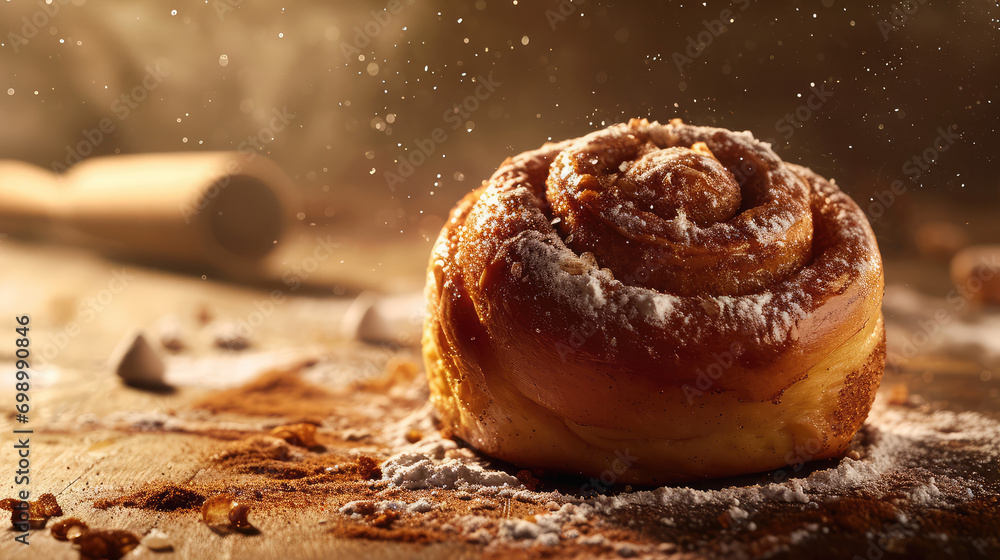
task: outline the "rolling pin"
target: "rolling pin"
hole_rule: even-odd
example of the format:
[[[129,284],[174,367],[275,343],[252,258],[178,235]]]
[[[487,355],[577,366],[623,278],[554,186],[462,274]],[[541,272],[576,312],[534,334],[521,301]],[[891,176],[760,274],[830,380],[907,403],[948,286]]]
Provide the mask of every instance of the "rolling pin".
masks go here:
[[[296,191],[289,178],[272,161],[256,153],[230,152],[178,153],[111,156],[90,158],[75,165],[61,175],[20,161],[0,160],[0,233],[53,236],[87,246],[117,257],[160,264],[178,265],[202,270],[207,266],[230,277],[264,276],[267,257],[277,245],[298,211]]]

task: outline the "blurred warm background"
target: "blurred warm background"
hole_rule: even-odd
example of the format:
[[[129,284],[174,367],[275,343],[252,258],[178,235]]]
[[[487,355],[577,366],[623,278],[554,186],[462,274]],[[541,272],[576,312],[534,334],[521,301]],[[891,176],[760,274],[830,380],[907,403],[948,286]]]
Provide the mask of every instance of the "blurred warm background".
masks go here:
[[[995,208],[1000,191],[993,169],[996,160],[998,69],[996,42],[1000,7],[984,2],[925,3],[910,16],[891,2],[858,3],[835,0],[773,4],[754,2],[607,3],[595,0],[528,2],[507,1],[287,2],[240,2],[233,0],[150,2],[52,0],[47,13],[34,1],[5,2],[1,7],[0,106],[5,132],[0,138],[0,157],[22,159],[50,168],[80,155],[249,148],[268,154],[290,174],[308,199],[302,223],[336,227],[369,238],[433,237],[445,213],[459,196],[479,183],[508,155],[635,116],[664,120],[677,116],[691,122],[754,131],[758,137],[773,139],[779,154],[833,177],[860,202],[899,179],[909,190],[890,210],[872,216],[886,250],[910,249],[917,221],[932,218],[956,222],[978,237],[990,225],[963,208]],[[438,127],[448,136],[412,175],[390,189],[384,174],[395,170]],[[960,137],[916,178],[903,166],[933,144],[940,128],[953,127]],[[85,135],[109,117],[115,130],[96,143]],[[466,101],[483,79],[496,83],[482,100]],[[295,115],[283,130],[269,129],[275,111]],[[145,80],[154,87],[138,101],[127,97]],[[461,114],[447,120],[444,112],[464,102]],[[938,201],[963,209],[955,212],[939,207]]]

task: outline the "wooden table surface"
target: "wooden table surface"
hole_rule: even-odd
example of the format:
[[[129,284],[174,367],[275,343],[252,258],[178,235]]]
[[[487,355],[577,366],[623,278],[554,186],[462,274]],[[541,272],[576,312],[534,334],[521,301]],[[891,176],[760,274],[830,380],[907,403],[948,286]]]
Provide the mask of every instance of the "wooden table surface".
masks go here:
[[[366,368],[382,369],[393,357],[419,361],[417,349],[376,347],[345,338],[340,322],[359,286],[381,284],[382,289],[419,290],[422,274],[424,244],[389,251],[401,264],[366,271],[327,263],[311,283],[340,285],[343,298],[309,289],[289,290],[287,286],[249,287],[114,261],[75,249],[4,239],[0,245],[0,332],[0,360],[3,364],[0,397],[4,412],[0,420],[0,469],[5,475],[1,498],[14,493],[13,429],[19,428],[12,415],[14,316],[29,314],[32,356],[48,357],[48,365],[34,370],[31,388],[31,490],[34,496],[51,491],[68,516],[80,516],[93,526],[128,529],[141,536],[154,526],[171,535],[175,551],[155,554],[145,550],[140,557],[173,558],[476,558],[479,548],[458,542],[424,545],[337,538],[320,529],[330,514],[318,507],[286,510],[281,515],[257,515],[252,519],[261,533],[251,537],[216,534],[205,527],[197,516],[123,508],[95,509],[95,499],[120,495],[143,481],[158,480],[183,484],[207,475],[203,456],[223,448],[228,442],[196,433],[109,429],[108,417],[130,413],[152,415],[190,409],[191,403],[218,388],[234,386],[271,367],[317,357],[341,356],[345,376]],[[997,418],[1000,401],[1000,367],[989,356],[937,356],[895,357],[883,383],[883,390],[902,382],[915,394],[946,409],[977,411]],[[128,388],[116,377],[108,360],[119,341],[135,328],[150,328],[166,314],[178,317],[190,335],[189,349],[169,361],[174,374],[186,364],[200,371],[170,394]],[[273,289],[283,289],[286,296],[251,333],[251,348],[239,352],[214,348],[198,319],[210,315],[218,321],[245,321]],[[78,558],[71,544],[54,540],[46,531],[31,532],[29,547],[13,542],[14,531],[4,531],[0,540],[0,556],[13,559]],[[902,320],[887,311],[891,336],[905,336]],[[299,253],[308,255],[309,243],[303,242]],[[261,425],[260,419],[245,419],[246,425]],[[203,416],[205,422],[223,421]]]
[[[10,474],[15,470],[13,429],[18,429],[12,413],[13,393],[14,315],[29,314],[32,352],[48,355],[57,347],[47,366],[32,380],[29,428],[38,430],[31,437],[31,491],[34,497],[46,492],[54,493],[67,516],[78,515],[94,527],[128,529],[141,536],[154,526],[170,534],[174,543],[174,552],[143,554],[160,558],[408,558],[475,557],[471,548],[456,544],[418,545],[332,538],[316,524],[327,516],[317,508],[288,511],[286,515],[253,517],[260,534],[254,537],[221,536],[207,529],[197,515],[180,516],[136,509],[94,509],[91,504],[98,497],[116,495],[140,482],[154,479],[182,483],[192,480],[204,469],[203,455],[224,446],[218,439],[195,434],[131,433],[83,425],[66,427],[66,422],[90,415],[100,418],[120,411],[160,412],[183,408],[216,386],[231,386],[273,366],[338,350],[357,355],[381,368],[396,354],[415,359],[413,348],[382,349],[347,340],[341,332],[341,319],[360,283],[385,290],[414,289],[422,280],[422,271],[396,266],[394,278],[373,270],[346,268],[342,274],[332,261],[305,280],[313,285],[294,290],[279,283],[255,289],[110,260],[71,248],[3,240],[0,265],[5,270],[0,289],[0,310],[12,323],[3,335],[1,399],[5,404],[0,426],[0,471]],[[193,326],[199,313],[211,313],[217,320],[238,322],[247,318],[273,289],[282,289],[289,295],[251,335],[253,346],[244,352],[213,349],[208,335],[191,341],[190,359],[214,364],[212,375],[243,375],[163,394],[129,388],[118,380],[108,360],[119,341],[135,328],[148,328],[168,313]],[[69,543],[55,541],[46,531],[31,532],[29,547],[13,542],[14,532],[3,531],[0,556],[13,559],[79,558]],[[315,292],[323,284],[347,286],[345,298],[297,294]],[[13,475],[4,477],[3,498],[13,494]],[[91,297],[97,301],[94,314],[79,311]],[[81,327],[77,336],[66,335],[66,326],[75,322]],[[306,257],[310,248],[307,240],[299,246]],[[115,282],[116,277],[125,279],[121,290]],[[399,258],[389,250],[386,259]]]

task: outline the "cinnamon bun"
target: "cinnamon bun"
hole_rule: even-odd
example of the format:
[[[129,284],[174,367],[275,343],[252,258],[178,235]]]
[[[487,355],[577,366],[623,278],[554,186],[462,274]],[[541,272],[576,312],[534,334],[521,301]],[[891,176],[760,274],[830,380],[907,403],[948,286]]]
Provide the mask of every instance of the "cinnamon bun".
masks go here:
[[[885,338],[881,310],[883,267],[874,235],[861,209],[833,183],[806,168],[785,162],[749,133],[688,125],[676,119],[667,124],[635,120],[508,158],[483,186],[465,196],[452,211],[433,249],[427,279],[428,316],[424,326],[423,349],[432,398],[446,430],[487,454],[519,465],[594,477],[610,471],[618,483],[660,484],[761,471],[843,454],[870,410],[884,368]]]

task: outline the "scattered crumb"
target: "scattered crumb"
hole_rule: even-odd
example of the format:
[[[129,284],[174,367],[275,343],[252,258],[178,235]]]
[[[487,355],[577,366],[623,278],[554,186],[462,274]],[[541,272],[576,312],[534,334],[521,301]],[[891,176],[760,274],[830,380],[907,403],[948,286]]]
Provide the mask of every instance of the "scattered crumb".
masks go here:
[[[308,423],[300,423],[296,424],[279,426],[270,431],[272,436],[280,438],[293,445],[309,448],[314,447],[318,445],[316,438],[316,425]]]
[[[140,543],[148,549],[159,552],[162,551],[169,551],[173,549],[172,543],[168,534],[157,528],[154,528],[141,539]]]
[[[238,324],[229,322],[220,322],[210,327],[213,344],[220,349],[235,350],[243,350],[251,346],[250,339],[241,333]]]
[[[23,526],[26,522],[30,528],[37,529],[44,527],[49,518],[62,516],[63,512],[54,495],[50,493],[45,493],[40,496],[38,500],[28,502],[17,499],[11,498],[0,501],[0,508],[11,512],[10,519],[13,528],[23,531],[27,531]]]
[[[50,530],[51,535],[57,540],[66,541],[88,529],[88,525],[76,517],[71,517],[55,523]]]

